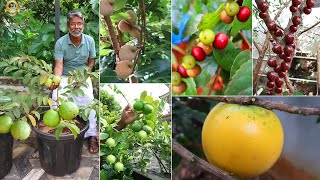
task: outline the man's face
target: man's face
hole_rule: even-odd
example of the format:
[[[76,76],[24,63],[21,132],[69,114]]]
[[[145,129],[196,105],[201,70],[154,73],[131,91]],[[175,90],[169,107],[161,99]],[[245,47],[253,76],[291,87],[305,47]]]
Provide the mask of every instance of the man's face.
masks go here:
[[[69,32],[72,36],[77,37],[81,36],[81,35],[83,31],[83,22],[81,18],[79,17],[73,17],[75,18],[71,18],[69,23],[68,26]]]

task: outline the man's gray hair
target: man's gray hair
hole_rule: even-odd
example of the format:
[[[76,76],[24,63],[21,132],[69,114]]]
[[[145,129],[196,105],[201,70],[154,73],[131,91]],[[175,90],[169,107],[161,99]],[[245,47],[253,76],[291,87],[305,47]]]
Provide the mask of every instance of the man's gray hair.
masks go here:
[[[83,23],[84,23],[84,18],[82,13],[78,11],[72,11],[68,13],[67,16],[67,24],[69,24],[70,20],[71,19],[75,17],[77,17],[81,18]]]

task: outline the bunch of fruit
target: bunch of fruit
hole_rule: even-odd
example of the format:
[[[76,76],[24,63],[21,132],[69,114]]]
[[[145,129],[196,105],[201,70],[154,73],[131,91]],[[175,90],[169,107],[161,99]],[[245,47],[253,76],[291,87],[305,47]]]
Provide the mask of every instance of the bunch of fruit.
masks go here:
[[[273,91],[278,94],[282,94],[282,87],[284,83],[283,78],[287,77],[287,72],[290,68],[293,57],[294,51],[296,46],[294,33],[297,31],[298,27],[302,22],[300,10],[298,9],[302,9],[305,14],[311,14],[311,8],[315,5],[314,0],[306,0],[306,4],[302,4],[302,0],[292,0],[292,5],[290,6],[290,10],[292,13],[292,24],[289,29],[288,33],[284,35],[282,29],[272,20],[270,18],[267,11],[269,7],[267,3],[263,0],[261,3],[257,4],[260,11],[259,16],[262,20],[263,19],[269,31],[274,37],[271,41],[273,45],[272,51],[277,54],[277,58],[273,57],[270,57],[267,62],[269,67],[273,68],[273,71],[269,71],[267,74],[268,81],[267,84],[268,89],[266,93],[268,95],[273,94]],[[284,43],[282,44],[278,38],[283,38]]]
[[[201,67],[195,62],[201,62],[205,60],[207,55],[210,55],[212,52],[212,47],[217,49],[222,50],[227,47],[229,38],[226,34],[222,33],[215,34],[211,29],[206,29],[201,31],[199,37],[200,42],[197,46],[192,48],[191,55],[186,55],[182,57],[182,64],[173,64],[172,81],[172,89],[174,93],[179,94],[183,93],[187,88],[186,83],[182,81],[182,78],[187,78],[191,77],[193,78],[197,76],[201,73]]]
[[[114,168],[117,172],[123,171],[124,170],[124,166],[122,162],[116,162],[116,158],[113,154],[109,154],[106,158],[107,163],[110,165],[113,165],[111,164],[115,163]],[[109,137],[106,141],[106,145],[110,148],[114,148],[116,145],[116,143],[114,139],[110,137],[110,139]]]
[[[43,116],[43,121],[46,126],[53,128],[57,127],[60,123],[61,118],[65,120],[71,121],[72,120],[77,117],[79,113],[79,109],[77,105],[74,102],[66,101],[59,106],[59,110],[57,111],[53,109],[51,109],[45,112]]]
[[[134,121],[136,122],[131,125],[131,128],[133,131],[138,133],[138,137],[143,140],[144,139],[147,137],[147,134],[150,134],[153,130],[150,126],[145,123],[142,123],[138,121]],[[135,110],[137,113],[142,112],[143,115],[148,115],[154,112],[154,110],[153,106],[147,103],[144,103],[140,101],[136,101],[133,105],[134,110]]]
[[[137,16],[135,12],[133,10],[129,10],[125,12],[128,14],[129,14],[130,18],[126,20],[121,20],[118,24],[118,29],[123,33],[128,33],[129,31],[130,36],[137,38],[141,36],[140,35],[141,27],[138,25],[136,25]]]
[[[14,122],[13,121],[11,117],[7,115],[1,115],[0,118],[0,132],[1,134],[5,134],[11,132],[11,134],[15,139],[24,140],[28,138],[31,132],[31,128],[29,124],[25,121],[21,120]]]
[[[61,77],[56,75],[54,75],[52,79],[49,77],[48,77],[44,83],[45,87],[49,88],[50,87],[54,84],[56,85],[60,84],[61,80]]]
[[[227,24],[229,24],[234,21],[234,16],[237,15],[237,19],[241,22],[246,22],[249,18],[251,14],[251,13],[250,9],[246,6],[242,6],[241,9],[239,5],[237,2],[230,2],[226,4],[225,9],[221,11],[219,16],[221,21]]]

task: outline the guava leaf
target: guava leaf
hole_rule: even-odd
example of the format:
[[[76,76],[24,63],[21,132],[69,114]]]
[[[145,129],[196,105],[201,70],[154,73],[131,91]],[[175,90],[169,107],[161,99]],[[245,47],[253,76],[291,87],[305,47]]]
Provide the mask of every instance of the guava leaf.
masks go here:
[[[251,14],[249,18],[246,22],[240,22],[237,18],[237,16],[233,16],[235,17],[233,23],[231,31],[231,36],[236,36],[239,31],[243,29],[243,30],[247,30],[252,29],[252,1],[250,0],[244,0],[243,5],[243,6],[247,6],[250,10]]]
[[[64,127],[62,124],[59,124],[56,129],[55,136],[56,136],[56,140],[59,140],[60,134],[61,134]]]
[[[109,136],[107,133],[100,133],[100,140],[106,140]]]
[[[250,60],[251,60],[251,54],[249,50],[245,50],[245,51],[240,52],[237,57],[236,57],[232,66],[231,69],[230,73],[230,77],[234,76],[235,72],[239,69],[240,69],[241,65],[242,65],[246,62]]]
[[[252,95],[252,61],[247,61],[247,62],[243,64],[240,68],[234,75],[226,88],[225,92],[223,93],[226,95]]]
[[[78,134],[80,134],[80,129],[75,125],[70,123],[66,123],[66,126],[70,129],[74,136],[74,139],[76,139]]]
[[[12,100],[9,96],[0,96],[0,103],[4,103],[9,102]]]
[[[144,100],[147,95],[147,91],[144,90],[140,95],[140,101],[144,101]]]
[[[227,47],[225,49],[221,50],[214,48],[213,49],[213,54],[217,63],[224,69],[228,71],[230,71],[236,56],[240,53],[241,49],[236,49],[234,46],[233,42],[229,40],[228,43]]]
[[[220,20],[219,16],[220,12],[224,9],[225,4],[223,4],[225,3],[221,4],[219,8],[214,12],[212,13],[204,14],[201,19],[200,23],[199,23],[197,28],[201,31],[207,29],[213,29]]]

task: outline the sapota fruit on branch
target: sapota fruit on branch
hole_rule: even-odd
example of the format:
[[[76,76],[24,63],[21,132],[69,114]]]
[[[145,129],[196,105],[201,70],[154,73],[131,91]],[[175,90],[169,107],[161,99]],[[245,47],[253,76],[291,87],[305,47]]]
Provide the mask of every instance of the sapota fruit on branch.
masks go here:
[[[135,24],[136,22],[137,17],[136,13],[132,10],[128,10],[126,13],[130,15],[130,18],[126,20],[131,24]]]
[[[131,24],[128,24],[125,20],[121,20],[118,24],[118,26],[119,30],[123,33],[129,32],[131,28],[130,25]]]
[[[101,0],[100,3],[100,14],[102,14],[104,16],[108,16],[112,13],[114,12],[114,8],[115,0]]]
[[[125,45],[121,47],[119,51],[119,57],[121,61],[124,60],[133,60],[135,58],[136,52],[136,47],[131,45]]]
[[[115,68],[117,76],[123,78],[127,78],[131,73],[132,75],[133,70],[132,61],[126,60],[122,60],[121,62],[120,60],[116,66],[116,70]]]
[[[141,36],[140,35],[141,27],[137,25],[133,25],[130,30],[129,32],[130,36],[137,38]]]

